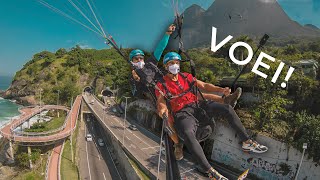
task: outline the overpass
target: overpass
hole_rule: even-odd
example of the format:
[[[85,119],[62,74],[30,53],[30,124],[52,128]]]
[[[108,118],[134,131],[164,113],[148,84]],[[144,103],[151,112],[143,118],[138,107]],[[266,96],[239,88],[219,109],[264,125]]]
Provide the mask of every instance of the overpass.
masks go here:
[[[74,129],[76,125],[76,117],[78,116],[78,112],[80,108],[81,102],[81,96],[78,96],[74,103],[74,104],[70,112],[66,106],[46,105],[40,108],[37,107],[21,109],[20,111],[22,114],[19,118],[12,121],[5,126],[0,130],[0,134],[5,138],[11,141],[16,142],[36,145],[42,143],[48,144],[56,142],[64,139],[69,136]],[[28,133],[24,134],[19,133],[15,133],[14,130],[28,120],[37,114],[45,110],[53,110],[51,109],[59,110],[63,110],[69,112],[66,118],[64,126],[65,127],[61,129],[62,130],[50,135],[43,133]]]

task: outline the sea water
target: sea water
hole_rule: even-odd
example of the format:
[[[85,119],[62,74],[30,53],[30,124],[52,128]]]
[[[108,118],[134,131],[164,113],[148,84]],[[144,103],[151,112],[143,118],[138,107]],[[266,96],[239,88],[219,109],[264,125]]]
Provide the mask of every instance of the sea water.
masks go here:
[[[18,110],[21,106],[16,104],[10,100],[4,99],[0,97],[0,128],[5,124],[9,122],[11,119],[16,117],[20,114]],[[12,77],[2,76],[0,76],[0,90],[6,90],[10,85]]]

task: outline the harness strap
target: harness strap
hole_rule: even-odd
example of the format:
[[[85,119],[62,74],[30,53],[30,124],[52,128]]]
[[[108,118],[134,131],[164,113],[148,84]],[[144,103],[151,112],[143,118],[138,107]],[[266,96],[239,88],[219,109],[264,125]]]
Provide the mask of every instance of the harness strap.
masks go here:
[[[173,99],[184,96],[186,94],[192,91],[196,81],[193,79],[191,83],[183,73],[179,72],[179,73],[184,80],[187,81],[188,85],[189,85],[189,89],[177,95],[175,95],[173,96],[169,90],[165,82],[164,81],[160,81],[160,83],[161,83],[163,87],[166,92],[166,96],[169,101],[171,101]]]

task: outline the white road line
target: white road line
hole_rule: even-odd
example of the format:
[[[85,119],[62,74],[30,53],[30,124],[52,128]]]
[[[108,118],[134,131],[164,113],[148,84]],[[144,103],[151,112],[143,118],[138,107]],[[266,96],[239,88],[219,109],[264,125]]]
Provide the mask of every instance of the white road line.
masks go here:
[[[161,147],[159,146],[154,146],[154,147],[142,148],[140,149],[142,150],[151,149],[152,148],[152,149]]]
[[[134,133],[132,131],[126,128],[126,130],[130,132],[130,133]]]
[[[105,174],[103,173],[104,180],[106,180]]]
[[[86,150],[87,158],[87,162],[89,174],[89,179],[91,180],[91,173],[89,161],[88,149],[87,144],[87,140],[86,142]],[[85,136],[86,134],[86,126],[85,128]]]
[[[122,180],[122,179],[118,170],[115,164],[113,159],[112,158],[109,148],[106,146],[109,154],[113,163],[114,166],[116,170],[118,175],[120,178]],[[109,130],[118,141],[119,141],[119,140],[116,135],[115,135],[113,131],[112,131],[107,127],[110,127],[106,125],[104,121],[100,121],[105,125],[105,128],[106,126]],[[92,107],[93,112],[98,116],[94,109]],[[91,176],[90,175],[90,180],[91,180]]]
[[[132,134],[142,142],[148,146],[149,147],[153,147],[151,146],[145,142],[143,140],[133,133]]]

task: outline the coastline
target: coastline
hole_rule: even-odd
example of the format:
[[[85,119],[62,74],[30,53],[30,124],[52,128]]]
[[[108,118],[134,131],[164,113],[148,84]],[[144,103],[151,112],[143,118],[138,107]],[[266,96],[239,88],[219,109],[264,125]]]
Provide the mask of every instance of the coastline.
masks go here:
[[[20,108],[24,106],[18,104],[11,100],[0,97],[0,106],[2,106],[3,110],[4,111],[0,112],[0,129],[5,125],[14,119],[20,116],[22,114],[19,111]],[[1,138],[1,134],[0,136]]]

